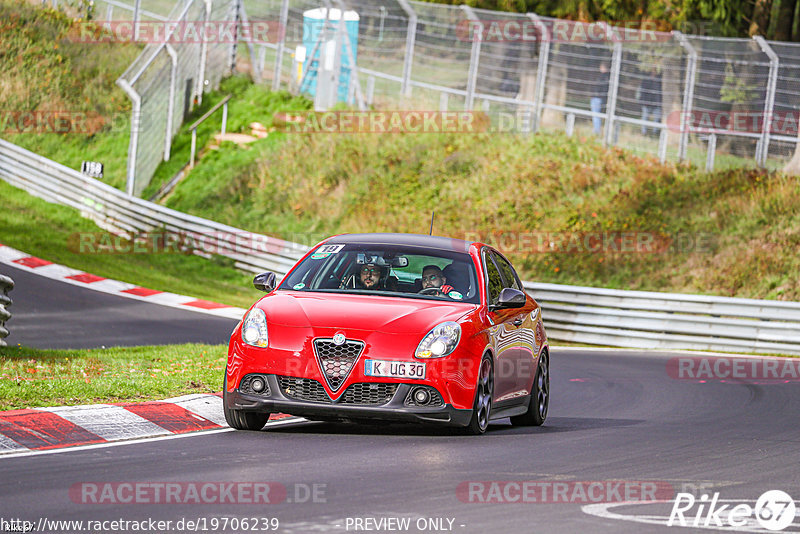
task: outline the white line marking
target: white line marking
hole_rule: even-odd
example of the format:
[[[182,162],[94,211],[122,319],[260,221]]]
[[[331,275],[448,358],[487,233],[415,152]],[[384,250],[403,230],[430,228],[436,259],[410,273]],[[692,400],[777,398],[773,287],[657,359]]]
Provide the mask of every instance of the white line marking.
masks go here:
[[[235,431],[231,428],[216,429],[192,432],[188,433],[154,437],[123,441],[67,447],[59,449],[37,450],[29,450],[4,454],[0,454],[0,461],[9,458],[54,454],[105,448],[127,445],[192,437]],[[265,428],[271,427],[284,426],[292,424],[318,424],[315,422],[310,422],[302,418],[293,418],[295,419],[280,420],[268,422]]]

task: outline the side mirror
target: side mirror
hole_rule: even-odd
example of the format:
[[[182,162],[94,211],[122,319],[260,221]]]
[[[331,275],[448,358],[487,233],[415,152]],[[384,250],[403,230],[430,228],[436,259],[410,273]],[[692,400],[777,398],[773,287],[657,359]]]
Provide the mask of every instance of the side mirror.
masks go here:
[[[254,277],[253,283],[255,288],[262,291],[266,292],[270,292],[275,289],[277,280],[275,273],[271,272],[265,272]]]
[[[525,293],[519,290],[511,288],[504,288],[500,293],[497,305],[493,306],[494,309],[519,308],[524,306],[526,302],[526,297]]]

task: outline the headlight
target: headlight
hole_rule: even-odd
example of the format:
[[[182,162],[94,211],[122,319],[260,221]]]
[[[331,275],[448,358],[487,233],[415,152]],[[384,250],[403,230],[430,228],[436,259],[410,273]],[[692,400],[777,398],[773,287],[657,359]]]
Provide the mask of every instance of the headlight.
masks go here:
[[[451,321],[447,321],[436,326],[423,338],[415,352],[415,357],[420,359],[437,358],[445,356],[451,353],[456,347],[459,341],[461,333],[461,328],[458,323]]]
[[[268,341],[267,326],[265,313],[260,308],[253,308],[244,319],[241,331],[242,340],[247,344],[258,347],[268,347]]]

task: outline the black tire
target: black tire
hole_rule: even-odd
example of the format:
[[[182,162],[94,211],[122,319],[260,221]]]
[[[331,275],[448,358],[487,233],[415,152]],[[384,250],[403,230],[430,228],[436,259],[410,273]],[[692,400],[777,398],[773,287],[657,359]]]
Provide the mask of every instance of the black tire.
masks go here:
[[[472,416],[469,423],[465,428],[465,432],[470,435],[483,435],[488,427],[493,399],[493,389],[494,385],[493,370],[493,364],[490,356],[484,355],[480,364],[474,402],[473,405]]]
[[[223,393],[223,409],[226,421],[230,427],[239,430],[248,430],[257,431],[262,429],[268,421],[270,414],[261,412],[252,412],[233,409],[228,407],[227,400],[227,375],[224,380]]]
[[[547,352],[543,352],[538,365],[528,406],[528,411],[524,414],[510,418],[512,424],[516,426],[540,426],[545,422],[548,412],[550,396],[549,393],[549,357]]]

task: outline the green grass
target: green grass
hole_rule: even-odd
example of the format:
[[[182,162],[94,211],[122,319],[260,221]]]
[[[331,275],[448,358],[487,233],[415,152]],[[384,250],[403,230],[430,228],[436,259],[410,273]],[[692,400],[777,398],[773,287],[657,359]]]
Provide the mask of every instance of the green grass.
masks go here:
[[[641,157],[619,148],[605,149],[591,136],[576,134],[572,139],[554,131],[536,135],[492,134],[296,134],[275,132],[248,153],[225,145],[200,163],[165,202],[169,207],[255,231],[309,244],[333,233],[366,231],[427,232],[432,209],[436,211],[435,234],[491,241],[510,256],[527,280],[618,288],[794,300],[800,300],[800,181],[783,175],[746,168],[705,173],[690,165],[659,164],[655,157]],[[565,236],[604,232],[637,232],[688,240],[681,249],[656,253],[591,252],[570,250],[557,252],[533,248],[539,236],[551,233]],[[698,236],[706,241],[701,251],[693,247]]]
[[[25,347],[0,347],[0,410],[66,405],[157,400],[190,393],[213,393],[221,391],[226,358],[226,346],[220,345],[185,344],[180,345],[78,350],[42,350]]]
[[[83,160],[99,161],[105,164],[105,181],[116,187],[124,188],[129,135],[130,100],[114,82],[141,52],[143,46],[135,43],[83,43],[71,38],[76,34],[75,21],[60,11],[41,7],[23,0],[0,0],[0,32],[3,36],[0,52],[0,100],[4,112],[54,112],[84,113],[103,122],[95,133],[18,133],[19,127],[7,124],[0,128],[0,135],[12,142],[74,169],[79,169]]]
[[[234,268],[232,260],[215,255],[211,261],[192,255],[177,253],[117,254],[107,253],[81,253],[79,235],[84,232],[95,233],[103,231],[91,221],[80,217],[75,209],[48,203],[0,180],[0,195],[3,205],[0,215],[0,243],[7,245],[48,260],[101,276],[141,285],[153,289],[183,294],[240,307],[248,307],[263,294],[252,287],[252,276]]]

